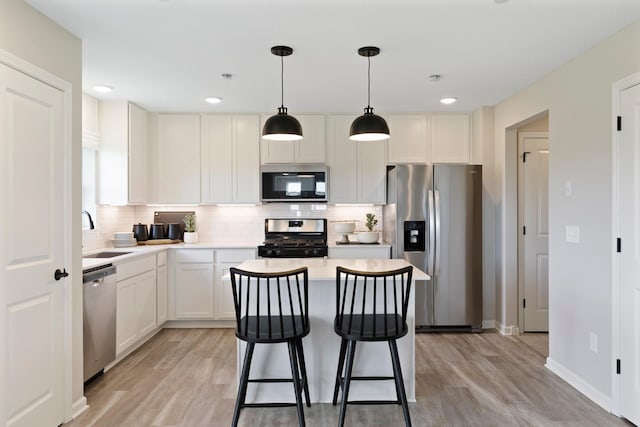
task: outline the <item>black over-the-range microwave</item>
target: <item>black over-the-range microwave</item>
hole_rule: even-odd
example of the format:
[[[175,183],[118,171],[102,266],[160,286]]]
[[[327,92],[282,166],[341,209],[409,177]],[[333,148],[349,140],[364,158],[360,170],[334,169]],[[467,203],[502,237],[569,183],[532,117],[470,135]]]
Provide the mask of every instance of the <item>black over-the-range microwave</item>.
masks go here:
[[[327,202],[328,178],[328,170],[325,165],[311,164],[302,165],[294,164],[271,164],[269,165],[263,165],[261,169],[261,200],[265,202]]]

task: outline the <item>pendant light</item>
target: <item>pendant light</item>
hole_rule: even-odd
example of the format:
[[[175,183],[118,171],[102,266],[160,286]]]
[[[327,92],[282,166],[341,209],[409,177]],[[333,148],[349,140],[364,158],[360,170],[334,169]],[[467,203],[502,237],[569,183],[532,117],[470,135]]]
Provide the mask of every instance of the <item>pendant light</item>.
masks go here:
[[[388,139],[390,136],[389,128],[384,118],[373,113],[373,109],[370,105],[370,58],[379,54],[380,50],[378,47],[370,46],[358,48],[358,55],[367,57],[368,63],[368,101],[367,106],[364,110],[364,114],[356,118],[351,125],[349,139],[355,141],[374,141]]]
[[[296,118],[287,114],[287,109],[283,104],[283,57],[293,54],[293,48],[286,46],[275,46],[271,48],[271,54],[281,57],[281,105],[278,109],[278,113],[272,116],[265,122],[262,133],[262,139],[278,141],[294,141],[303,139],[302,126]]]

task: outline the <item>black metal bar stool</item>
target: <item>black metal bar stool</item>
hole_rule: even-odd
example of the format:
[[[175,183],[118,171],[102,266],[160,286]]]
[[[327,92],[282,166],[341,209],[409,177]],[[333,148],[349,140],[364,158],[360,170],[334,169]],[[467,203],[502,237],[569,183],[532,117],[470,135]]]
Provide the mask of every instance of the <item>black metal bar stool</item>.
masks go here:
[[[334,330],[342,338],[332,404],[336,406],[339,392],[342,388],[342,395],[339,422],[340,427],[344,426],[347,404],[398,404],[402,406],[406,426],[411,426],[411,422],[396,341],[407,334],[408,326],[406,321],[413,267],[411,266],[391,271],[373,273],[352,270],[338,266],[336,277],[336,315],[334,323]],[[387,341],[389,346],[394,376],[366,376],[356,377],[352,375],[356,345],[360,341],[378,342]],[[352,380],[370,381],[387,380],[394,380],[397,400],[352,401],[348,400],[350,384]]]
[[[259,273],[246,271],[235,268],[230,269],[237,325],[236,336],[247,343],[237,396],[232,425],[237,426],[241,410],[246,407],[272,407],[297,406],[299,426],[305,426],[302,397],[304,391],[306,405],[310,407],[309,391],[302,342],[302,338],[309,334],[310,330],[308,311],[308,269],[304,267],[295,270],[273,273]],[[250,368],[255,344],[274,344],[287,342],[292,375],[292,378],[249,379]],[[297,403],[263,403],[245,404],[248,383],[280,383],[292,381]]]

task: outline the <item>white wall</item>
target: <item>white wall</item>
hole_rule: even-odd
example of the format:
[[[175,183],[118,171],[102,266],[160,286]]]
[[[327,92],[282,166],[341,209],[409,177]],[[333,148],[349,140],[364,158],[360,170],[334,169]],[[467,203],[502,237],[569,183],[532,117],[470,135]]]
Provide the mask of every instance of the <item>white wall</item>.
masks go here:
[[[72,178],[72,201],[73,213],[72,222],[74,226],[72,231],[73,251],[73,269],[66,267],[71,273],[73,293],[72,298],[73,303],[72,312],[74,328],[73,333],[73,352],[72,356],[74,361],[72,403],[83,400],[82,367],[82,313],[81,224],[81,111],[82,77],[81,69],[82,47],[80,40],[20,0],[0,0],[0,49],[19,57],[71,83],[73,87],[72,112],[73,163]],[[65,408],[65,414],[69,413],[69,408]]]
[[[517,263],[515,130],[530,118],[548,110],[550,139],[549,204],[550,229],[549,250],[550,315],[549,358],[553,365],[561,367],[584,384],[587,390],[604,397],[601,402],[610,398],[613,367],[611,334],[612,328],[612,264],[613,237],[611,230],[612,140],[612,83],[640,70],[640,20],[496,106],[495,111],[495,130],[496,204],[497,320],[505,325],[517,325]],[[580,226],[580,244],[572,244],[564,242],[565,225]],[[598,335],[599,352],[595,354],[589,351],[589,336],[592,332]],[[573,183],[572,197],[564,197],[564,185],[567,180]]]

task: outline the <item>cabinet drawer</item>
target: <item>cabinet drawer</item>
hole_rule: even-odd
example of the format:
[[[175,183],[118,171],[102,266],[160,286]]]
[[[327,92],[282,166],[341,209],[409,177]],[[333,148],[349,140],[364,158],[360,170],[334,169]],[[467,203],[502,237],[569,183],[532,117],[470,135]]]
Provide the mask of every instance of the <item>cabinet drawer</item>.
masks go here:
[[[150,255],[143,258],[139,258],[132,261],[121,264],[117,264],[117,282],[143,273],[155,269],[156,265],[156,260],[154,255]]]
[[[167,261],[167,253],[168,252],[165,251],[157,253],[156,264],[158,266],[166,265]]]
[[[181,262],[192,263],[213,263],[214,259],[214,254],[213,250],[197,249],[177,249],[176,252],[176,262],[181,263]]]
[[[256,258],[256,249],[224,249],[216,251],[216,262],[223,263],[241,263],[247,260],[254,259]]]

